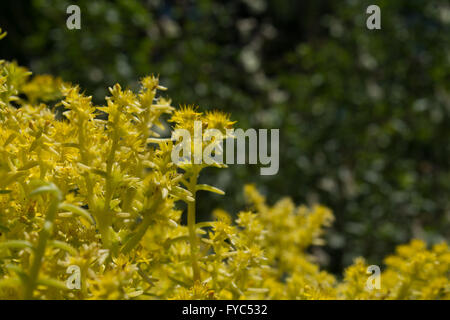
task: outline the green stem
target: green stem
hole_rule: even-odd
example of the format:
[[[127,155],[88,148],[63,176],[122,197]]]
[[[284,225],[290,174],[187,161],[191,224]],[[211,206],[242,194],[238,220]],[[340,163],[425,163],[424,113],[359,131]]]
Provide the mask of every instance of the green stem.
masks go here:
[[[112,224],[111,214],[109,213],[110,207],[110,203],[112,199],[114,193],[111,175],[112,175],[112,170],[115,159],[115,154],[118,147],[119,139],[119,127],[120,113],[117,111],[113,118],[114,130],[112,142],[111,149],[106,160],[106,175],[105,198],[103,211],[101,214],[101,226],[98,227],[102,235],[102,240],[106,248],[111,249],[112,245],[111,240],[111,229],[109,228]]]
[[[79,125],[79,131],[78,142],[81,158],[81,162],[86,165],[90,166],[89,156],[88,155],[88,151],[85,144],[85,121],[81,121]],[[96,219],[96,222],[100,225],[98,217],[96,214],[96,209],[94,205],[94,190],[92,181],[89,172],[85,172],[83,176],[84,176],[87,190],[87,200],[89,209],[94,215]]]
[[[122,246],[121,252],[125,254],[129,253],[133,248],[135,248],[145,234],[145,233],[153,220],[153,216],[152,213],[158,208],[160,199],[159,201],[159,199],[155,201],[155,203],[149,208],[151,209],[146,210],[144,214],[145,215],[143,220],[139,226],[135,234],[127,241],[123,247]]]
[[[198,256],[199,244],[195,229],[196,221],[196,204],[195,200],[188,203],[188,221],[189,239],[191,251],[191,260],[193,271],[193,278],[194,282],[201,280],[200,273],[200,269],[198,263]],[[188,188],[191,193],[193,198],[196,199],[196,188],[199,171],[194,165],[193,173],[189,180],[189,184]]]
[[[53,199],[49,205],[43,227],[40,233],[39,240],[38,244],[34,252],[34,257],[30,271],[29,276],[29,280],[26,287],[25,294],[25,299],[29,300],[33,298],[33,293],[36,286],[45,251],[47,244],[52,232],[54,219],[55,219],[59,204],[62,200],[62,195],[58,192]]]

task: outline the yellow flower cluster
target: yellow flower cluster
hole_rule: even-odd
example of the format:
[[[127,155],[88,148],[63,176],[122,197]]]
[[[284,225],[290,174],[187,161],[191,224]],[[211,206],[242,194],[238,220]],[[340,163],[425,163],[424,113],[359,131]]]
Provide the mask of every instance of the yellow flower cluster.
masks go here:
[[[369,290],[365,289],[365,282],[367,278],[367,265],[363,258],[356,259],[354,264],[345,271],[344,281],[338,287],[338,294],[347,299],[419,299],[423,300],[432,299],[450,299],[450,249],[446,243],[435,244],[430,250],[427,250],[426,245],[422,240],[413,240],[408,244],[397,247],[395,255],[389,256],[385,259],[386,270],[381,275],[381,284],[379,290]]]
[[[366,290],[367,266],[361,258],[347,269],[343,281],[339,282],[330,274],[322,270],[308,251],[309,246],[322,244],[321,233],[333,220],[332,213],[325,206],[296,207],[290,199],[283,199],[270,207],[254,186],[246,186],[245,193],[249,203],[248,211],[239,212],[235,221],[223,210],[214,211],[215,221],[196,223],[196,211],[197,191],[224,193],[215,187],[196,183],[201,170],[209,164],[174,164],[171,159],[173,140],[161,138],[167,128],[164,118],[178,127],[192,131],[195,120],[224,133],[234,124],[227,114],[216,111],[203,114],[190,105],[176,110],[170,105],[170,100],[159,95],[159,91],[165,90],[154,76],[142,78],[139,92],[135,93],[116,84],[111,89],[104,106],[96,106],[76,87],[49,76],[36,76],[30,80],[31,73],[15,63],[0,61],[0,299],[336,299],[450,299],[450,249],[444,242],[428,250],[423,242],[416,240],[407,245],[398,247],[396,255],[387,258],[379,290]],[[68,269],[72,266],[78,267],[80,288],[68,286]],[[182,224],[182,211],[175,203],[180,201],[187,203],[187,225]]]

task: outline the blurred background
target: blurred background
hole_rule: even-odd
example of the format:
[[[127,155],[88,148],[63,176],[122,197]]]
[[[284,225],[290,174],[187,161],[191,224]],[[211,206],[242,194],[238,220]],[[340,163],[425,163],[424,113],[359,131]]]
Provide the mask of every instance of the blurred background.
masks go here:
[[[255,183],[271,203],[288,195],[298,204],[322,203],[333,210],[337,220],[326,236],[327,246],[311,248],[325,268],[337,274],[356,257],[362,255],[372,264],[382,265],[382,257],[393,252],[396,245],[417,237],[432,243],[450,238],[450,2],[446,0],[398,0],[394,1],[320,0],[301,1],[297,0],[170,1],[148,0],[43,0],[23,1],[1,1],[0,26],[9,33],[0,43],[0,58],[17,61],[37,73],[49,73],[81,85],[97,104],[103,104],[108,87],[116,83],[135,89],[139,78],[150,73],[158,74],[175,106],[182,104],[198,104],[202,110],[217,109],[231,113],[239,128],[280,128],[280,170],[276,176],[259,176],[259,166],[232,165],[226,170],[208,170],[202,177],[203,181],[221,187],[228,194],[224,197],[201,193],[199,203],[202,218],[207,219],[214,208],[220,207],[235,213],[246,208],[241,189],[245,183]],[[373,3],[381,7],[381,30],[368,30],[366,8]],[[81,30],[68,30],[66,9],[71,3],[81,7]]]

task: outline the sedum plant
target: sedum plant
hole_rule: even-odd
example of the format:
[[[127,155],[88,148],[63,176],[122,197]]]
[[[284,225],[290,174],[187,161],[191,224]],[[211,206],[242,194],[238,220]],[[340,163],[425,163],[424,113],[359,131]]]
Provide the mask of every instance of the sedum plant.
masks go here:
[[[249,204],[247,210],[238,213],[236,219],[221,209],[214,210],[215,220],[208,222],[196,222],[196,205],[200,191],[224,193],[215,187],[198,183],[198,177],[206,166],[225,167],[220,164],[173,163],[171,157],[174,146],[171,139],[161,138],[164,116],[174,127],[193,131],[195,121],[200,121],[209,129],[216,129],[223,133],[215,142],[228,138],[225,131],[234,124],[227,115],[218,111],[203,113],[193,106],[186,106],[176,109],[159,93],[165,89],[154,75],[142,78],[139,92],[135,93],[116,84],[110,90],[104,106],[95,106],[80,88],[47,75],[31,77],[30,71],[14,63],[1,60],[0,65],[0,299],[450,299],[450,250],[446,243],[439,244],[428,250],[423,242],[416,240],[398,248],[396,254],[386,259],[381,289],[368,291],[365,287],[368,278],[366,261],[359,259],[347,269],[341,282],[320,267],[308,250],[311,245],[321,245],[323,229],[333,221],[332,211],[322,206],[296,206],[286,197],[270,207],[255,186],[249,185],[244,190]],[[75,266],[79,271],[79,287],[68,286],[69,270]],[[177,202],[186,202],[187,225],[182,223],[183,211]]]

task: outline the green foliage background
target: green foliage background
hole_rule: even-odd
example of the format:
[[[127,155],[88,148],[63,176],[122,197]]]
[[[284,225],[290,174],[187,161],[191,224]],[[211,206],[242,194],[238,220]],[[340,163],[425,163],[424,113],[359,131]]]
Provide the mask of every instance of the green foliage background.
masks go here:
[[[383,256],[392,252],[395,245],[406,242],[413,236],[432,242],[450,238],[450,145],[450,4],[444,0],[355,1],[236,0],[227,2],[202,0],[195,1],[83,0],[74,2],[62,0],[2,1],[0,16],[0,26],[9,33],[0,45],[0,58],[15,59],[36,73],[50,73],[79,84],[99,102],[106,96],[105,88],[117,82],[136,89],[138,77],[152,73],[161,74],[161,83],[168,87],[174,104],[195,103],[203,109],[214,108],[231,113],[240,128],[280,128],[280,172],[274,176],[260,176],[257,166],[233,166],[221,172],[211,170],[205,179],[227,191],[227,197],[201,195],[200,210],[205,216],[218,206],[234,212],[243,208],[242,185],[253,181],[270,200],[289,195],[297,202],[321,203],[330,207],[337,218],[325,248],[314,249],[325,266],[337,273],[356,256],[363,255],[372,263],[380,264]],[[380,5],[382,14],[382,30],[367,31],[365,10],[370,3]],[[81,8],[82,30],[66,29],[66,6],[76,3]]]

